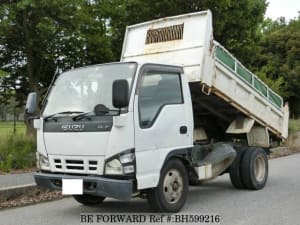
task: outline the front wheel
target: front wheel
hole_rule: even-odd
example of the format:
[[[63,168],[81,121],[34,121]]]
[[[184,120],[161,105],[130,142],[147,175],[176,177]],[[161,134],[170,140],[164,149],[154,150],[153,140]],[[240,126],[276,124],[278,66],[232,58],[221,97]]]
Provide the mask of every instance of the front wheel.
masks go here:
[[[268,159],[265,151],[261,148],[255,148],[251,147],[253,148],[248,148],[244,154],[242,161],[241,169],[241,173],[244,185],[249,189],[256,190],[262,189],[265,185],[267,181],[268,175]]]
[[[105,198],[105,197],[98,196],[94,196],[86,194],[82,194],[84,195],[73,195],[73,198],[78,202],[84,205],[94,205],[103,203],[103,202]]]
[[[158,186],[147,193],[147,198],[150,205],[155,211],[160,212],[178,212],[183,206],[185,202],[187,197],[188,187],[188,178],[186,169],[182,162],[178,159],[171,159],[167,163],[162,170]]]

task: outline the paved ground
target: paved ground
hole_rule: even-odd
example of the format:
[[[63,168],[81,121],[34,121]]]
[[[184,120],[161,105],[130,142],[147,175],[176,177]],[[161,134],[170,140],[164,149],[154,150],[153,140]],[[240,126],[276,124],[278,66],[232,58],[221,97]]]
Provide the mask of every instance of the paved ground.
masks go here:
[[[179,214],[219,214],[221,217],[221,224],[240,225],[263,225],[267,224],[272,225],[300,225],[300,154],[280,158],[271,160],[270,163],[270,172],[268,184],[263,190],[255,191],[237,190],[232,188],[228,175],[225,175],[200,187],[191,187],[186,205]],[[87,207],[79,205],[71,198],[65,198],[65,199],[19,208],[0,211],[0,224],[11,225],[43,225],[58,224],[71,225],[80,224],[80,213],[96,213],[100,215],[104,213],[128,213],[132,215],[134,213],[151,213],[151,212],[145,200],[135,200],[128,202],[122,202],[109,199],[102,205],[94,207]],[[96,224],[114,224],[101,222]],[[179,224],[189,224],[187,223],[176,223]],[[154,224],[163,224],[161,223],[151,223]]]
[[[0,188],[10,187],[14,186],[30,184],[35,183],[34,181],[33,174],[35,173],[31,172],[29,173],[16,174],[0,175]]]

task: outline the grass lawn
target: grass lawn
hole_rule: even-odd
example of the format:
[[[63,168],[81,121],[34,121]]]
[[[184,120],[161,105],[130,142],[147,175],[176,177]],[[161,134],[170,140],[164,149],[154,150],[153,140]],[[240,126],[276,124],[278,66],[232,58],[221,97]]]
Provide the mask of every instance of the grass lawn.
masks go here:
[[[13,134],[14,128],[13,123],[12,121],[8,121],[2,122],[1,120],[0,125],[0,138],[4,136],[7,136]],[[25,134],[26,129],[25,125],[23,121],[20,121],[16,122],[16,133],[19,134]]]
[[[0,122],[0,172],[8,172],[15,169],[23,169],[32,168],[35,164],[35,150],[36,152],[35,140],[28,138],[25,134],[26,128],[24,122],[16,122],[16,133],[14,133],[14,129],[13,122],[9,121],[10,122]]]

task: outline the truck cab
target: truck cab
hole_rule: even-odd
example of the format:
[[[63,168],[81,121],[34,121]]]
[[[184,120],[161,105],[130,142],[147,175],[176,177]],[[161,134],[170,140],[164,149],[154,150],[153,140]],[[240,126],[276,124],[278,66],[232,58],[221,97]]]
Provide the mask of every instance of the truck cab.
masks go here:
[[[187,154],[193,146],[193,114],[189,87],[182,67],[156,64],[139,64],[135,62],[124,62],[90,66],[69,71],[59,75],[53,85],[43,109],[40,119],[34,121],[37,132],[37,149],[38,167],[42,172],[35,174],[36,184],[59,190],[62,186],[62,179],[83,179],[83,193],[128,200],[136,192],[158,186],[161,169],[165,161],[174,156]],[[129,96],[124,99],[124,94]]]

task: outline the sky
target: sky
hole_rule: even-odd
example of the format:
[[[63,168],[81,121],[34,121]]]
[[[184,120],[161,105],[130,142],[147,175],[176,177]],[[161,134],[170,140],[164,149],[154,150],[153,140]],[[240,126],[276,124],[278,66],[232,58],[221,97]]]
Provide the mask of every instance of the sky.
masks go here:
[[[269,4],[267,9],[265,17],[268,18],[275,20],[279,17],[285,17],[287,21],[296,17],[297,19],[298,15],[298,11],[300,11],[300,0],[268,0]]]

